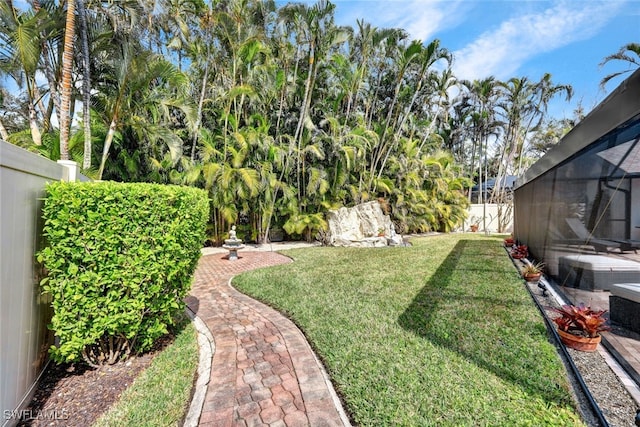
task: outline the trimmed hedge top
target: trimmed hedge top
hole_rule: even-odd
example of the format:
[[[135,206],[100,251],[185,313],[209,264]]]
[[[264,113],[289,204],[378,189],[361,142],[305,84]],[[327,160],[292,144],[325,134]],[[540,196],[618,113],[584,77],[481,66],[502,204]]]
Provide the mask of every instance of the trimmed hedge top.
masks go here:
[[[175,312],[184,309],[183,299],[188,292],[204,240],[209,208],[206,192],[195,188],[146,184],[126,184],[109,182],[91,183],[62,183],[50,183],[43,211],[45,220],[44,232],[49,244],[38,256],[50,273],[42,283],[44,292],[52,294],[54,313],[51,326],[59,339],[59,346],[50,350],[55,361],[74,361],[82,357],[91,364],[113,363],[132,352],[148,350],[155,340],[166,332]]]

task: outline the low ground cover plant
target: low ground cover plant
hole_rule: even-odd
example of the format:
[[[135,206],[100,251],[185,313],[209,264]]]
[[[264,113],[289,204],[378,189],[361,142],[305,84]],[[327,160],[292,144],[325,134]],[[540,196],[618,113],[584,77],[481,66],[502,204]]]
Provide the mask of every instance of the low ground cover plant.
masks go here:
[[[248,272],[234,278],[234,286],[268,303],[288,315],[301,327],[323,361],[355,424],[363,426],[398,425],[410,426],[455,425],[583,425],[571,398],[566,373],[541,316],[504,250],[502,239],[465,234],[453,234],[414,239],[412,247],[376,249],[348,248],[318,248],[287,251],[296,261],[287,265]]]
[[[157,338],[165,334],[175,315],[184,309],[183,299],[189,290],[205,236],[205,227],[209,211],[208,198],[204,191],[193,188],[147,184],[100,183],[53,183],[48,186],[43,213],[45,221],[44,232],[48,245],[37,256],[49,273],[41,283],[43,292],[51,296],[54,315],[50,324],[59,342],[50,348],[50,354],[56,362],[69,362],[83,360],[92,366],[114,363],[134,353],[149,349]]]

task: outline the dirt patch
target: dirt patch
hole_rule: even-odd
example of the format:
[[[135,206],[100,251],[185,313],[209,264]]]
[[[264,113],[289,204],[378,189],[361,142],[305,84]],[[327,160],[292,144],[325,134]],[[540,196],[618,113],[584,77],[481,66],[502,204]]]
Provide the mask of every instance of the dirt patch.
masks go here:
[[[96,369],[90,367],[83,363],[69,364],[56,364],[51,362],[40,380],[31,402],[27,409],[20,412],[21,419],[17,426],[47,426],[86,427],[91,425],[118,400],[122,392],[130,386],[137,376],[147,368],[155,356],[175,340],[173,336],[166,336],[159,340],[150,352],[132,357],[126,361]]]

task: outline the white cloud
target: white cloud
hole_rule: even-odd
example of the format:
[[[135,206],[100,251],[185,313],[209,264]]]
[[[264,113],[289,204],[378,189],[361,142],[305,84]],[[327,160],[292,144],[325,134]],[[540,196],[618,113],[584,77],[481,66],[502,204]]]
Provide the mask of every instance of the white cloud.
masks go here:
[[[455,26],[460,22],[462,15],[461,10],[468,6],[461,0],[413,0],[359,1],[335,0],[341,24],[355,26],[356,19],[361,19],[379,28],[401,28],[407,31],[411,39],[418,39],[428,43],[438,31]]]
[[[555,50],[576,41],[588,39],[597,33],[617,12],[624,2],[561,2],[538,13],[531,13],[505,21],[496,29],[485,32],[472,43],[455,53],[454,71],[459,78],[470,79],[479,79],[493,75],[498,78],[506,78],[514,75],[523,63],[539,54]]]

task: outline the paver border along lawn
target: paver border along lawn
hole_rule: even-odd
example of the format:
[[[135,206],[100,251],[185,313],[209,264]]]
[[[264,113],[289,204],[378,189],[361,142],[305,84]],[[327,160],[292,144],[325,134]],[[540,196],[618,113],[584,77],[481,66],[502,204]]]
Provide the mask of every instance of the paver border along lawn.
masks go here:
[[[414,239],[412,248],[314,248],[285,251],[295,263],[243,273],[232,280],[236,288],[279,309],[299,325],[324,363],[355,424],[363,426],[398,425],[414,426],[445,425],[583,425],[570,395],[566,372],[554,345],[550,343],[544,322],[502,246],[502,238],[463,234],[448,234]]]

